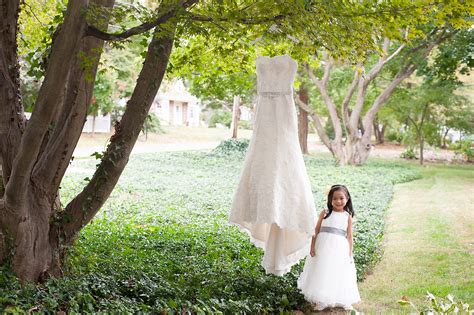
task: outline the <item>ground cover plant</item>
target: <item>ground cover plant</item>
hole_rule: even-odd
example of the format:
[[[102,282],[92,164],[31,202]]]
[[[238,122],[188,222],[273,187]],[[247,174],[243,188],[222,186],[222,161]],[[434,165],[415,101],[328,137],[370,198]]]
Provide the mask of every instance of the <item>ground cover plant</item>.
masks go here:
[[[27,312],[31,310],[50,312],[61,310],[71,312],[122,311],[135,312],[178,312],[184,309],[197,313],[278,312],[285,310],[303,309],[308,306],[296,288],[296,281],[303,264],[296,265],[285,277],[266,276],[260,264],[262,252],[250,243],[246,234],[227,224],[227,215],[243,161],[244,153],[240,146],[223,145],[236,152],[219,153],[195,152],[160,153],[136,155],[131,158],[124,175],[109,199],[93,222],[84,228],[74,246],[70,248],[64,278],[37,285],[20,286],[5,267],[0,272],[0,310],[8,312]],[[360,167],[336,167],[330,158],[306,157],[306,163],[318,209],[323,209],[325,202],[325,192],[330,184],[345,183],[351,192],[356,213],[354,254],[360,280],[381,256],[380,245],[384,227],[383,216],[391,198],[394,184],[411,180],[419,176],[415,170],[401,165],[372,162]],[[75,161],[62,185],[61,192],[64,201],[74,196],[93,172],[96,162],[93,158]]]

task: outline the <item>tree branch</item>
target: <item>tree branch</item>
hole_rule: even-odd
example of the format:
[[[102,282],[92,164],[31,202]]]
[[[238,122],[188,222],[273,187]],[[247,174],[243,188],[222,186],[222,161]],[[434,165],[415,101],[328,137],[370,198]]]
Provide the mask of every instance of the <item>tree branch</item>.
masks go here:
[[[416,70],[416,66],[413,64],[409,64],[411,65],[406,66],[402,69],[399,72],[395,78],[384,90],[375,100],[372,106],[366,114],[363,120],[363,124],[366,129],[370,125],[379,109],[388,99],[395,89],[403,80],[407,78]]]
[[[66,94],[60,111],[53,131],[47,144],[34,168],[32,179],[39,185],[46,188],[49,194],[53,197],[56,193],[60,184],[81,134],[85,122],[91,99],[95,80],[86,80],[85,77],[95,78],[104,41],[93,37],[81,38],[81,42],[77,48],[76,53],[82,52],[88,61],[88,67],[84,68],[82,59],[76,57],[72,64],[69,73],[66,90]],[[93,0],[97,5],[111,8],[114,4],[114,0]],[[104,21],[105,27],[108,22],[108,16]]]
[[[375,100],[368,112],[366,114],[363,120],[363,124],[366,129],[369,128],[377,112],[380,108],[387,100],[393,92],[400,82],[401,82],[412,74],[416,69],[416,64],[410,63],[401,69],[395,78]],[[428,45],[424,52],[421,54],[420,58],[426,58],[430,54],[434,47],[435,47],[445,40],[457,33],[453,32],[448,34],[447,35],[445,30],[442,30],[438,37],[432,40]],[[426,46],[426,42],[424,44],[417,46],[416,49],[412,49],[410,52],[414,53],[418,51],[422,47]]]
[[[12,168],[12,174],[9,182],[5,189],[5,197],[8,204],[20,205],[27,191],[26,187],[29,182],[31,172],[42,145],[43,139],[47,132],[54,115],[60,98],[63,92],[63,87],[67,79],[70,61],[74,58],[73,53],[76,47],[77,43],[84,31],[81,25],[84,25],[82,11],[87,4],[87,0],[78,0],[68,2],[66,14],[62,28],[53,44],[50,61],[48,65],[44,80],[39,92],[35,105],[35,109],[23,135],[17,156]]]
[[[313,122],[320,138],[329,150],[332,152],[332,143],[330,139],[327,135],[321,122],[321,120],[317,114],[310,106],[305,103],[297,96],[295,97],[296,103],[300,108],[308,113],[312,119]]]
[[[280,14],[271,17],[259,19],[254,19],[248,18],[250,19],[242,18],[234,20],[242,24],[253,25],[254,25],[271,22],[276,22],[289,17],[293,16],[293,14],[283,15],[284,14]],[[202,22],[211,22],[215,23],[222,22],[228,22],[232,21],[227,18],[220,18],[208,17],[195,14],[188,14],[187,16],[189,20],[197,21]]]
[[[323,54],[324,58],[326,63],[324,67],[324,74],[322,79],[322,83],[325,89],[326,87],[327,89],[328,80],[329,82],[330,72],[334,63],[334,61],[326,51],[324,51]]]
[[[343,115],[342,115],[344,127],[349,125],[350,118],[349,113],[349,104],[356,89],[361,76],[361,71],[358,70],[362,67],[361,63],[356,66],[356,70],[354,73],[354,78],[342,103],[342,109]]]
[[[147,54],[135,88],[120,122],[116,124],[115,133],[111,138],[110,143],[93,177],[87,186],[67,205],[65,210],[61,213],[57,223],[53,223],[53,228],[58,227],[55,231],[56,236],[64,240],[63,244],[67,245],[71,243],[80,229],[92,219],[109,196],[116,184],[128,161],[131,152],[140,132],[154,98],[160,86],[166,70],[172,47],[174,34],[160,35],[159,29],[155,29],[154,36],[149,46]]]
[[[334,128],[335,134],[335,138],[336,142],[342,141],[342,129],[341,125],[340,120],[337,114],[337,110],[335,105],[328,93],[327,88],[327,81],[329,77],[329,73],[332,65],[332,61],[329,61],[325,68],[325,74],[323,80],[326,80],[326,84],[324,84],[324,81],[320,81],[314,74],[307,63],[303,64],[303,67],[306,71],[311,79],[319,89],[322,98],[325,104],[329,111],[330,117]]]
[[[399,53],[404,48],[404,44],[399,46],[395,52],[388,57],[387,56],[390,45],[390,40],[387,38],[385,38],[383,43],[382,50],[382,55],[377,62],[368,73],[367,76],[360,78],[358,84],[358,93],[356,103],[352,112],[350,116],[349,123],[349,127],[351,134],[355,135],[357,132],[357,127],[364,104],[367,91],[369,85],[375,78],[380,72],[385,64]],[[368,126],[364,126],[365,130]]]
[[[126,39],[132,36],[144,33],[158,26],[167,22],[171,18],[175,16],[177,12],[176,7],[173,7],[153,21],[147,22],[140,25],[127,30],[121,33],[115,34],[111,34],[103,31],[91,25],[88,26],[86,32],[86,36],[92,36],[103,40],[110,41],[118,41]],[[188,0],[186,1],[180,1],[178,7],[184,9],[188,8],[200,0]]]

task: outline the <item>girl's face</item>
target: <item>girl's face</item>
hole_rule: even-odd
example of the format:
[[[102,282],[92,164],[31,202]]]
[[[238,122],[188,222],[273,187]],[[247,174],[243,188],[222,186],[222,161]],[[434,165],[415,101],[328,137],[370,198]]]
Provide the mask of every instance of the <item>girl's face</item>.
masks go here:
[[[342,190],[338,190],[333,193],[333,194],[331,203],[333,207],[333,210],[338,211],[344,211],[344,208],[348,200],[346,195],[344,191]]]

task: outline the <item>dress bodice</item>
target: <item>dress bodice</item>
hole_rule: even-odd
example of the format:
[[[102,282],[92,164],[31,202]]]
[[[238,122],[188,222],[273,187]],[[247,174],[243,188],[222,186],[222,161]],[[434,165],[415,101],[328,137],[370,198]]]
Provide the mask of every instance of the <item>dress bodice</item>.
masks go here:
[[[340,212],[332,211],[331,215],[327,218],[323,220],[321,226],[325,226],[340,229],[347,231],[349,215],[349,213],[345,211],[344,212]]]
[[[256,62],[257,74],[257,83],[258,93],[262,95],[266,93],[288,94],[292,94],[292,88],[294,79],[297,69],[297,62],[287,55],[281,55],[273,57],[262,56],[258,57]]]

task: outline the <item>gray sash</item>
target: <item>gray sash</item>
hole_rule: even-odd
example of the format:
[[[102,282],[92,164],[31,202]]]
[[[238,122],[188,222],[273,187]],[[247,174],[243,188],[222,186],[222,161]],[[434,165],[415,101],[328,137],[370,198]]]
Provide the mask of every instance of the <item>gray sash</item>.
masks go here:
[[[333,227],[324,226],[320,228],[320,232],[330,233],[339,235],[345,237],[346,237],[346,231],[342,229],[335,228]]]

